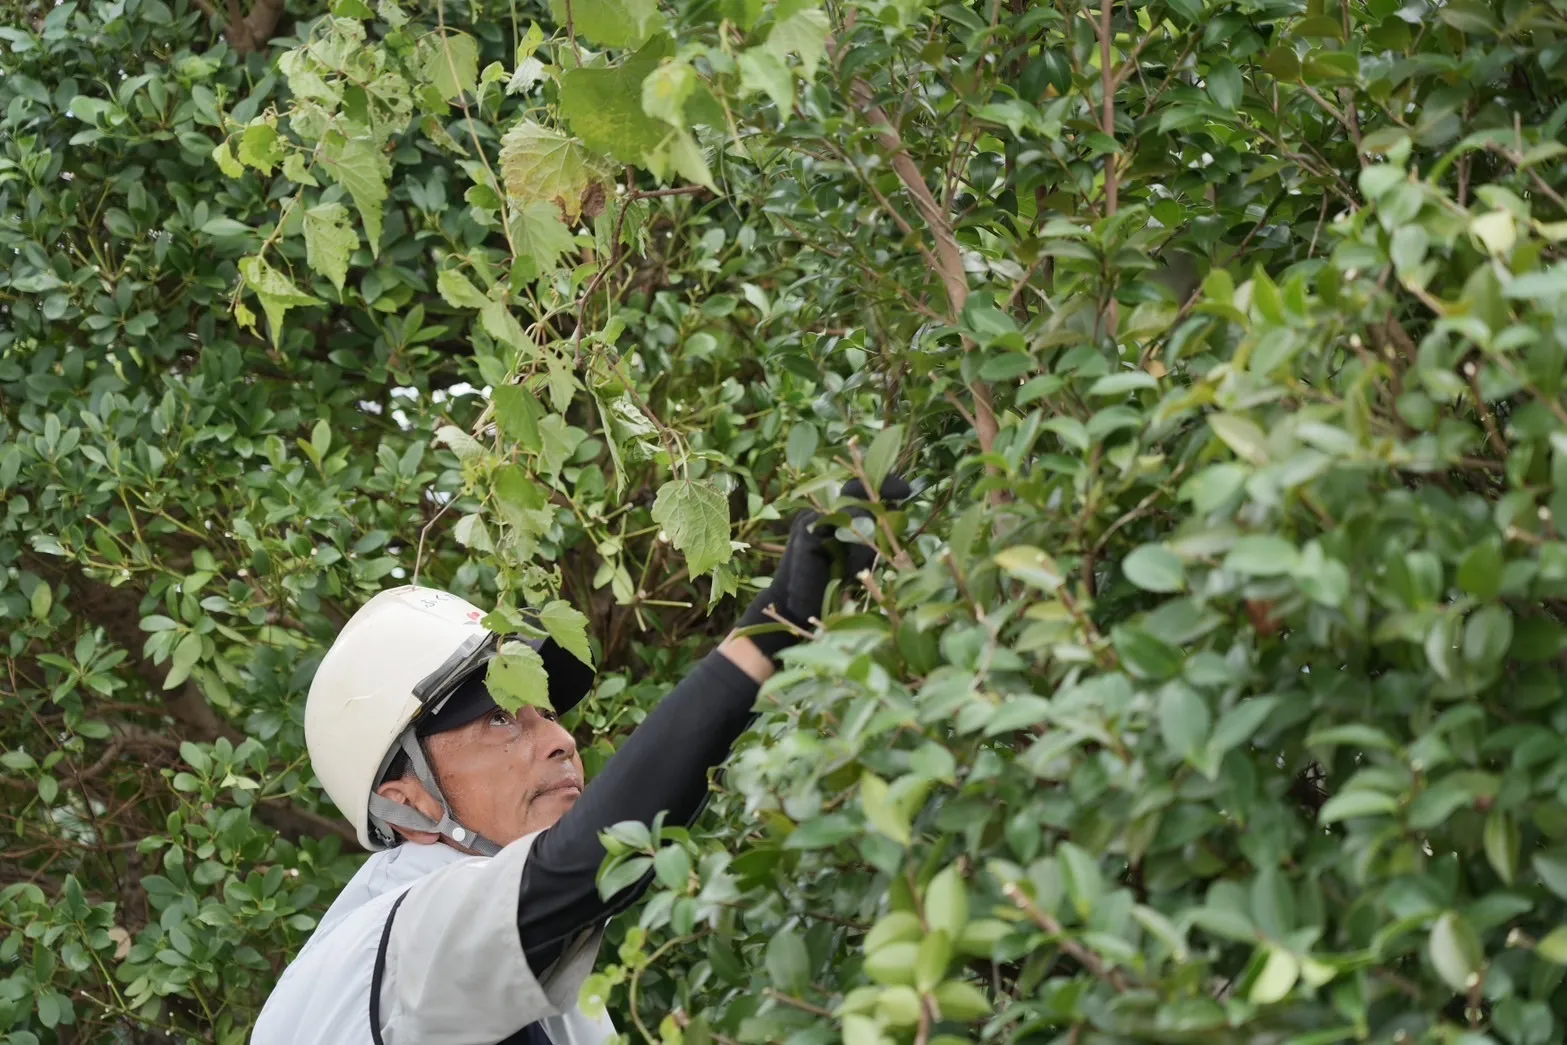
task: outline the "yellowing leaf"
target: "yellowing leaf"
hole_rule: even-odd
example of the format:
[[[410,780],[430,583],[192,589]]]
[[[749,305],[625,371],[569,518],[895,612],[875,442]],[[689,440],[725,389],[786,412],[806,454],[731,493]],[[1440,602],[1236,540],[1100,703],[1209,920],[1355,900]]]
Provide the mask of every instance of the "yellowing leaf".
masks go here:
[[[229,178],[238,178],[243,176],[245,167],[234,157],[227,139],[213,149],[211,155],[223,173]]]
[[[536,202],[554,202],[567,222],[575,223],[581,215],[583,196],[589,186],[602,181],[602,173],[591,154],[580,142],[525,119],[504,134],[500,155],[501,171],[508,194],[523,205]]]
[[[682,130],[687,125],[683,107],[697,85],[698,75],[687,62],[674,61],[661,64],[644,78],[641,85],[641,107],[644,113]]]
[[[691,575],[695,576],[730,560],[732,553],[729,536],[730,519],[727,499],[714,487],[706,483],[687,480],[671,480],[659,489],[651,513],[654,521],[660,525],[676,549],[685,554]]]
[[[1254,464],[1262,464],[1267,462],[1266,436],[1260,427],[1246,417],[1225,413],[1209,414],[1208,421],[1211,428],[1240,458]]]
[[[290,308],[321,303],[314,296],[300,291],[286,276],[274,269],[260,255],[243,258],[239,263],[239,268],[247,286],[257,295],[267,316],[272,341],[275,346],[279,344],[283,319]]]
[[[889,785],[874,774],[867,772],[862,776],[859,794],[861,806],[867,821],[879,832],[906,846],[912,841],[909,824],[889,797]]]
[[[315,206],[304,212],[303,229],[307,251],[307,260],[312,269],[330,279],[341,294],[346,276],[348,259],[358,244],[357,232],[347,224],[348,210],[342,204],[334,202]]]
[[[1256,1004],[1273,1004],[1287,997],[1300,976],[1300,965],[1294,955],[1283,949],[1271,948],[1262,970],[1253,984],[1249,999]]]
[[[1512,215],[1507,210],[1495,210],[1476,217],[1470,222],[1470,231],[1492,255],[1502,255],[1510,251],[1516,241],[1516,229]]]
[[[1061,585],[1064,577],[1059,567],[1050,556],[1037,548],[1020,545],[1005,549],[994,556],[996,563],[1009,575],[1031,586],[1044,591],[1053,591]]]

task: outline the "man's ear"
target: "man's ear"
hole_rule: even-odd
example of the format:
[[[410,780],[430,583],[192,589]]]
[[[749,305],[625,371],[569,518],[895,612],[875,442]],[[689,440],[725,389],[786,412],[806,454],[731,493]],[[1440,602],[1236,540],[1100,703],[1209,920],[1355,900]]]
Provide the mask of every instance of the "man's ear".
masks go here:
[[[413,808],[434,822],[442,818],[442,806],[413,775],[409,774],[404,777],[387,781],[378,788],[376,793],[387,799]],[[394,830],[408,840],[417,844],[434,844],[441,841],[441,836],[434,832],[425,832],[394,826]]]

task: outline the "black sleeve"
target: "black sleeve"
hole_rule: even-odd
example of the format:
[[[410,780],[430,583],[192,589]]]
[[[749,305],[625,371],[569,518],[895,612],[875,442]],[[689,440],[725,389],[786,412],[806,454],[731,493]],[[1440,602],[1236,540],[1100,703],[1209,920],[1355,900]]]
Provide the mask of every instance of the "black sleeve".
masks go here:
[[[759,684],[716,650],[697,664],[640,725],[588,786],[570,811],[535,840],[522,873],[517,919],[522,946],[531,968],[539,975],[560,956],[566,943],[580,931],[628,907],[646,890],[651,874],[606,902],[599,895],[594,878],[606,854],[598,834],[615,823],[634,819],[650,825],[659,811],[667,811],[665,823],[687,827],[700,812],[708,792],[707,773],[726,758],[732,745],[754,718],[753,708]]]

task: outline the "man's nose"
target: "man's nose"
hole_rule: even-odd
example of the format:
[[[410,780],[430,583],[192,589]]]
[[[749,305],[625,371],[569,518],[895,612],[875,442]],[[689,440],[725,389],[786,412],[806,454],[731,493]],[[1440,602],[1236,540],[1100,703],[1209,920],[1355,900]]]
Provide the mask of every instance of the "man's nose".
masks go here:
[[[535,710],[531,712],[534,720],[534,737],[536,748],[536,757],[545,760],[568,760],[574,757],[577,751],[577,746],[574,738],[560,723],[541,714]]]

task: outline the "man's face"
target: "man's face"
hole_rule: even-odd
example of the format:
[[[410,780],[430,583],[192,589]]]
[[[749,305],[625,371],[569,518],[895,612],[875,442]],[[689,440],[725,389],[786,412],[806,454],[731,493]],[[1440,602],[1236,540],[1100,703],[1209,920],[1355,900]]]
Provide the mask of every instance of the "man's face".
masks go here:
[[[584,785],[584,772],[574,739],[555,719],[553,713],[528,705],[515,714],[496,709],[461,727],[429,737],[424,743],[435,774],[457,820],[502,846],[528,834],[550,827],[577,801]]]

